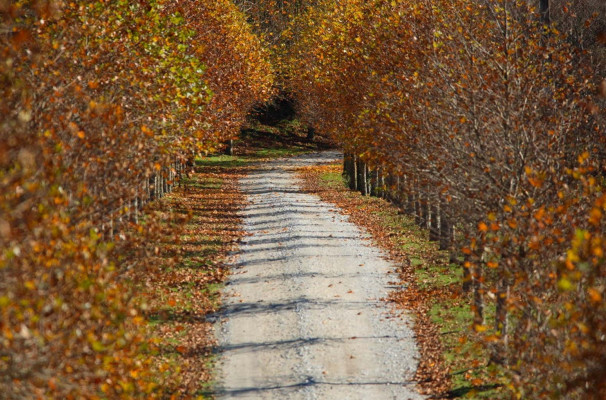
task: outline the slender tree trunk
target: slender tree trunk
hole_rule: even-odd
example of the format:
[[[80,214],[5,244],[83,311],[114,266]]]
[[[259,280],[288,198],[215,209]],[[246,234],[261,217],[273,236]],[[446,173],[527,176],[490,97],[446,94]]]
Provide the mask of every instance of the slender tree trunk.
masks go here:
[[[395,175],[393,179],[395,180],[394,185],[391,196],[392,196],[393,200],[397,205],[401,207],[402,205],[402,177],[399,175]]]
[[[363,184],[362,183],[362,176],[364,167],[362,161],[358,158],[360,157],[356,157],[356,190],[361,192]]]
[[[350,188],[353,190],[358,190],[358,166],[357,157],[353,154],[351,161],[351,177]]]
[[[156,199],[156,175],[152,175],[149,179],[148,182],[148,197],[150,201],[152,201]]]
[[[162,197],[162,183],[161,170],[156,176],[156,185],[155,183],[156,191],[156,199],[161,199]]]
[[[141,201],[139,196],[136,196],[134,200],[134,220],[135,224],[138,224],[139,222],[139,215],[140,209],[139,209],[141,205],[140,202]]]
[[[463,278],[462,289],[464,293],[468,293],[471,291],[472,287],[473,279],[472,272],[472,267],[470,267],[470,258],[467,254],[463,258],[462,269],[463,267]]]
[[[422,212],[420,192],[418,184],[418,183],[415,179],[413,192],[414,204],[414,209],[415,223],[419,226],[421,226],[422,222],[422,220],[421,216]]]
[[[474,263],[472,278],[473,297],[474,321],[475,325],[484,325],[484,314],[483,291],[483,275],[482,266],[480,262]]]
[[[225,150],[225,154],[231,156],[233,156],[234,141],[231,139],[226,142],[227,145]]]
[[[454,223],[450,220],[448,220],[449,228],[449,263],[458,263],[459,261],[459,253],[456,245],[455,244],[455,230]]]
[[[368,190],[367,183],[367,168],[365,163],[359,159],[358,160],[357,166],[358,174],[358,178],[357,183],[358,189],[362,195],[367,195],[368,193],[367,188]]]
[[[383,192],[383,198],[388,200],[393,203],[396,204],[396,202],[393,195],[396,182],[395,178],[391,172],[389,172],[383,177],[383,181],[385,185],[385,188]]]
[[[420,208],[420,215],[419,226],[424,229],[427,229],[429,209],[429,207],[427,195],[424,189],[421,189],[420,194],[419,200]]]
[[[378,195],[378,168],[377,168],[370,170],[370,195],[373,196],[377,197]]]
[[[364,165],[365,169],[365,178],[366,186],[365,195],[370,195],[371,189],[371,182],[370,176],[371,178],[371,172],[369,167],[368,164],[365,163]]]
[[[406,181],[405,185],[407,189],[406,192],[406,207],[405,212],[409,215],[414,215],[416,219],[416,206],[415,189],[413,181],[410,177],[405,177]]]
[[[497,284],[495,319],[495,331],[500,337],[500,341],[493,351],[492,359],[504,365],[508,365],[510,361],[509,353],[508,316],[507,305],[510,294],[510,285],[502,277]]]
[[[508,321],[507,304],[510,291],[510,286],[506,283],[505,279],[501,278],[497,284],[496,303],[495,326],[495,331],[501,334],[501,338],[504,343],[507,339],[508,325]]]
[[[550,22],[550,4],[549,0],[539,0],[539,11],[542,19],[544,23],[549,24]]]
[[[439,212],[439,208],[437,200],[433,197],[430,197],[429,214],[429,241],[438,241],[440,237]]]
[[[306,139],[309,141],[313,141],[315,137],[315,128],[314,128],[311,126],[310,125],[307,129],[307,135]]]
[[[378,192],[378,196],[382,198],[385,198],[386,192],[386,183],[385,179],[384,168],[381,166],[379,166],[378,169],[377,177],[378,183],[377,182],[378,188],[377,187]]]
[[[440,203],[440,213],[439,236],[439,250],[450,250],[452,241],[451,233],[451,229],[449,221],[446,215],[446,210],[447,204],[443,199]]]

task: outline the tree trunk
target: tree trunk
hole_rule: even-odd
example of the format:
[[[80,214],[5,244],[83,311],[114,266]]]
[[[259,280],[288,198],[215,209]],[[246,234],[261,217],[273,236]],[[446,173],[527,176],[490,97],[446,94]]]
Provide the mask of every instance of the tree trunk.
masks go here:
[[[429,206],[429,241],[438,241],[440,238],[439,212],[438,204],[435,198],[431,197],[431,203]]]
[[[419,226],[424,229],[428,229],[427,228],[429,209],[428,199],[426,194],[424,190],[420,191],[419,201],[420,207],[419,209],[420,213]]]
[[[473,298],[474,323],[477,325],[484,325],[484,315],[483,292],[483,286],[482,282],[483,278],[482,270],[482,266],[480,262],[474,263],[472,278]]]
[[[439,234],[439,250],[450,250],[451,248],[453,239],[452,234],[452,230],[450,222],[446,214],[446,210],[447,204],[444,200],[440,200],[440,208],[439,215],[440,213]]]
[[[156,198],[156,175],[153,175],[149,178],[148,183],[148,197],[150,201],[154,201]]]
[[[549,0],[539,0],[539,11],[542,19],[544,23],[549,24],[550,22],[550,5]]]
[[[500,334],[503,342],[507,341],[508,322],[507,313],[507,303],[509,295],[510,289],[509,285],[505,281],[505,279],[499,279],[497,285],[496,302],[495,325],[495,331]]]
[[[371,188],[371,184],[370,180],[371,172],[369,167],[368,164],[365,163],[364,165],[365,169],[365,178],[366,186],[365,195],[370,195]]]
[[[378,196],[382,198],[386,198],[386,183],[385,179],[384,168],[381,166],[378,167],[377,178],[377,186]]]
[[[163,179],[163,195],[165,195],[169,193],[170,191],[170,171],[169,169],[165,169],[165,170],[162,177]]]
[[[345,182],[346,182],[348,187],[351,189],[351,175],[350,171],[351,167],[351,157],[348,153],[344,153],[343,156],[343,171],[341,175],[345,178]]]
[[[472,275],[472,270],[470,266],[470,258],[467,254],[463,258],[463,263],[461,264],[463,269],[463,278],[462,289],[464,293],[468,293],[471,291],[473,278]]]
[[[416,199],[414,193],[415,193],[415,189],[413,181],[410,177],[405,177],[406,181],[405,186],[407,188],[406,193],[406,214],[410,215],[414,215],[416,219]]]
[[[416,222],[417,226],[421,226],[422,222],[421,213],[422,213],[421,206],[421,200],[419,187],[415,179],[413,190],[414,208],[415,224]]]
[[[357,190],[358,188],[358,165],[357,158],[354,154],[351,159],[351,168],[350,173],[351,171],[351,176],[350,189],[353,190]]]
[[[383,179],[384,181],[383,197],[388,200],[392,203],[399,206],[399,202],[396,194],[397,192],[399,181],[399,177],[392,172],[387,172]]]
[[[158,199],[162,198],[162,178],[160,173],[155,175],[155,179],[156,197],[154,198]]]
[[[378,195],[378,168],[376,168],[370,171],[370,195],[373,196],[377,197]]]
[[[357,184],[357,188],[363,196],[368,194],[367,187],[367,168],[365,163],[359,159],[358,158],[357,165],[358,175]]]
[[[134,200],[134,220],[135,224],[138,224],[139,222],[139,214],[141,205],[141,201],[139,197],[140,196],[136,196]]]
[[[233,156],[234,141],[232,140],[228,140],[225,152],[226,155]]]
[[[402,177],[399,175],[395,175],[393,179],[394,179],[394,186],[392,189],[391,198],[392,196],[392,201],[394,201],[398,206],[402,207],[402,187],[401,189],[402,181]]]
[[[307,129],[307,135],[306,139],[309,141],[313,141],[315,137],[315,128],[314,128],[311,126],[310,125]]]

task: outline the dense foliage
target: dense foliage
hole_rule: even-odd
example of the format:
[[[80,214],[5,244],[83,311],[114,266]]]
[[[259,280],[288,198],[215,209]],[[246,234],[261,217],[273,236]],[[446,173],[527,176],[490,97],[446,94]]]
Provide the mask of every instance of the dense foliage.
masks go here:
[[[0,390],[3,398],[148,398],[165,396],[162,377],[170,377],[161,365],[152,365],[153,344],[143,330],[142,306],[130,282],[146,268],[144,251],[158,233],[151,220],[143,225],[142,204],[159,191],[154,185],[172,186],[176,167],[199,153],[217,148],[222,141],[235,137],[250,108],[270,98],[272,87],[272,70],[260,40],[254,34],[243,16],[229,0],[205,1],[154,0],[144,1],[103,0],[83,1],[22,0],[0,2],[0,308]]]
[[[0,389],[7,398],[166,398],[170,370],[153,360],[154,346],[143,328],[142,305],[132,283],[144,270],[159,229],[144,213],[143,204],[171,185],[182,164],[198,153],[211,151],[236,135],[249,110],[272,97],[275,69],[280,90],[296,97],[298,110],[306,122],[339,141],[350,158],[390,175],[384,189],[397,190],[414,209],[439,210],[440,225],[447,227],[453,259],[459,259],[473,288],[475,328],[506,373],[502,383],[519,397],[604,398],[606,389],[606,284],[604,216],[606,212],[604,130],[606,8],[599,0],[552,0],[550,12],[539,12],[526,0],[231,0],[98,0],[65,2],[57,0],[0,0]],[[491,325],[486,310],[488,301],[497,304]]]
[[[337,139],[347,152],[372,168],[397,176],[397,188],[412,201],[438,205],[442,221],[456,228],[454,258],[461,260],[474,291],[475,331],[485,335],[485,342],[493,354],[492,362],[502,365],[508,373],[502,383],[522,398],[603,398],[606,392],[606,308],[604,300],[606,285],[604,215],[606,203],[603,185],[605,136],[603,126],[605,85],[603,73],[603,15],[585,12],[581,21],[579,9],[563,2],[552,2],[551,20],[522,0],[468,1],[355,0],[339,1],[323,0],[296,19],[299,35],[290,52],[292,92],[297,96],[300,114],[310,123]],[[493,325],[489,327],[484,304],[492,299],[497,304]],[[593,10],[604,13],[597,2]]]

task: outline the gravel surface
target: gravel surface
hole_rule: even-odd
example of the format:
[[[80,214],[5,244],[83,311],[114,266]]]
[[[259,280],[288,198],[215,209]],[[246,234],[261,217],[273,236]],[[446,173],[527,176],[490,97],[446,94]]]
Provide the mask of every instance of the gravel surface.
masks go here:
[[[273,399],[422,399],[412,381],[417,365],[418,354],[413,332],[407,316],[397,316],[391,305],[381,300],[389,290],[390,273],[394,270],[377,248],[372,247],[368,237],[336,210],[335,206],[321,201],[318,197],[301,192],[294,168],[301,166],[341,159],[338,152],[324,152],[269,162],[240,182],[250,202],[244,213],[244,228],[250,235],[245,238],[226,290],[225,306],[215,326],[220,344],[218,398]]]

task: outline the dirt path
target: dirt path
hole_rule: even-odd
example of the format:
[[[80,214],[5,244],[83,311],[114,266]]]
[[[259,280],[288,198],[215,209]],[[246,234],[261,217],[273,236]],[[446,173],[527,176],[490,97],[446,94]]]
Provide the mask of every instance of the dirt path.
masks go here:
[[[269,162],[241,182],[250,202],[245,212],[244,229],[252,235],[245,238],[238,261],[227,287],[225,310],[216,326],[221,348],[219,398],[278,399],[422,399],[411,380],[417,365],[418,354],[412,331],[404,317],[394,317],[391,306],[379,299],[387,296],[390,266],[383,258],[380,251],[369,246],[367,237],[329,204],[299,190],[294,167],[338,159],[339,153],[329,152]]]

